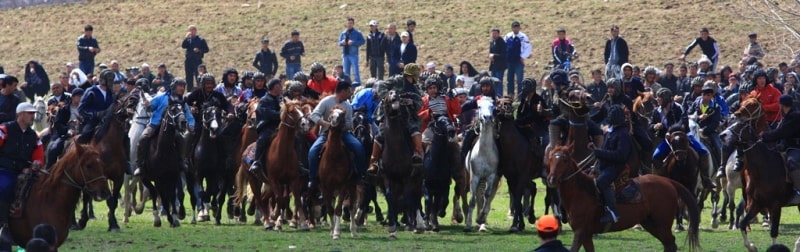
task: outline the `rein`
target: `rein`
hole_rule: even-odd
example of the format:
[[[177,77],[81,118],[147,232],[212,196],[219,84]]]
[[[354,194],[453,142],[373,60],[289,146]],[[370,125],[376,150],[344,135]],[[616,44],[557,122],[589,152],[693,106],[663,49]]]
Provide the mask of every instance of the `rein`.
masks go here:
[[[91,192],[93,191],[88,188],[88,185],[96,181],[103,180],[107,180],[107,177],[105,175],[101,175],[97,177],[90,180],[86,181],[86,176],[82,168],[78,170],[80,170],[82,178],[83,178],[86,182],[82,185],[78,184],[69,174],[69,173],[65,171],[64,174],[66,177],[66,179],[62,179],[62,183],[63,182],[68,185],[76,188],[82,191]]]
[[[585,168],[581,168],[576,166],[576,171],[565,177],[561,179],[562,182],[570,179],[585,170]],[[567,156],[561,153],[556,153],[555,152],[554,157],[559,158],[567,158]],[[571,161],[574,166],[575,164],[576,163],[572,160],[569,160]]]

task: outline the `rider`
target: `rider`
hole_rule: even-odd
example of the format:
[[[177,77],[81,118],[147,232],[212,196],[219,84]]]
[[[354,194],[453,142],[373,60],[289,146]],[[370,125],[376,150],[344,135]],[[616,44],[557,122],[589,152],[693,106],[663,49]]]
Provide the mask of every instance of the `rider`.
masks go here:
[[[14,111],[16,107],[21,101],[19,97],[15,93],[17,90],[18,82],[19,82],[17,78],[13,76],[0,73],[0,102],[3,102],[0,105],[0,123],[14,121],[16,117]]]
[[[417,86],[420,70],[416,64],[411,63],[404,66],[402,77],[398,76],[389,78],[386,83],[378,93],[381,98],[391,90],[395,91],[397,95],[403,99],[401,112],[403,117],[408,119],[408,129],[411,136],[415,151],[412,157],[412,163],[416,166],[422,164],[423,151],[422,144],[422,137],[420,131],[420,119],[417,113],[422,106],[422,101]],[[376,136],[373,146],[373,150],[370,162],[369,173],[375,173],[378,169],[378,161],[381,154],[383,139],[381,130]],[[376,111],[376,121],[382,122],[384,111],[379,107]]]
[[[338,82],[336,78],[326,74],[326,69],[322,64],[318,62],[314,62],[311,66],[311,79],[307,83],[307,91],[317,94],[310,97],[315,97],[319,98],[325,95],[333,94],[335,88]]]
[[[76,134],[81,117],[78,111],[78,105],[85,91],[81,88],[77,88],[72,91],[71,100],[69,104],[65,104],[58,109],[53,124],[53,130],[56,132],[52,135],[52,139],[47,149],[47,160],[45,167],[49,169],[53,165],[64,150],[64,142]]]
[[[722,143],[717,130],[723,118],[722,107],[718,100],[715,99],[715,88],[716,84],[712,81],[707,81],[702,88],[702,96],[697,98],[687,111],[689,115],[697,113],[698,115],[698,124],[700,128],[700,133],[711,140],[711,146],[713,160],[713,166],[721,171],[725,169],[724,166],[721,166],[724,162],[721,155],[722,147]],[[703,177],[708,175],[703,173],[708,171],[706,170],[701,170]]]
[[[658,78],[658,73],[657,69],[653,66],[649,66],[644,69],[643,73],[644,77],[644,81],[643,86],[645,87],[649,87],[652,92],[652,93],[656,93],[662,88],[661,84],[657,82]]]
[[[496,101],[496,97],[497,98],[494,92],[494,85],[502,85],[499,79],[491,77],[488,78],[482,78],[479,82],[481,93],[481,95],[475,96],[473,100],[468,101],[461,106],[462,113],[468,112],[472,110],[478,109],[478,101],[483,97],[489,97]],[[461,156],[462,158],[466,157],[467,153],[471,150],[474,144],[475,139],[477,136],[475,130],[469,130],[476,125],[465,125],[464,128],[465,128],[461,148]]]
[[[763,70],[759,70],[755,72],[754,77],[755,89],[751,91],[749,95],[752,97],[757,97],[762,106],[764,113],[764,119],[772,129],[781,119],[780,108],[778,103],[781,92],[772,85],[772,83]]]
[[[184,107],[184,111],[188,125],[188,130],[193,132],[195,125],[195,120],[188,105],[184,101],[184,94],[186,89],[187,83],[183,78],[177,78],[170,84],[170,88],[167,92],[156,95],[151,101],[144,100],[142,104],[152,112],[151,117],[147,126],[140,137],[137,148],[137,167],[134,172],[134,176],[140,175],[143,167],[147,160],[150,146],[150,140],[160,127],[161,120],[169,106],[176,103],[180,104]],[[177,150],[179,157],[184,157],[185,147],[185,140],[178,139]],[[187,164],[183,163],[184,166]],[[183,167],[185,169],[188,167]]]
[[[552,104],[549,115],[556,118],[550,120],[548,127],[549,143],[545,149],[545,157],[556,146],[566,143],[569,126],[570,122],[569,117],[570,110],[567,106],[568,93],[573,90],[566,88],[566,73],[560,70],[556,70],[550,75],[550,79],[555,86],[555,92],[552,98]],[[594,146],[601,146],[603,142],[603,132],[597,124],[591,120],[586,120],[588,132],[592,139]],[[548,158],[543,160],[548,163]],[[586,106],[586,104],[582,104],[579,106]]]
[[[43,146],[36,133],[31,127],[34,116],[37,110],[33,105],[27,102],[23,102],[16,106],[16,120],[0,124],[0,249],[10,249],[11,236],[8,230],[8,222],[10,205],[14,199],[16,181],[19,174],[30,167],[33,168],[41,167],[44,162]]]
[[[242,89],[236,85],[239,79],[237,70],[233,68],[227,68],[223,73],[221,83],[218,84],[214,90],[222,94],[227,98],[232,97],[238,97],[242,94]]]
[[[670,148],[666,138],[669,132],[678,131],[687,132],[687,136],[691,147],[693,148],[700,158],[700,172],[703,188],[713,188],[715,184],[708,178],[708,162],[704,162],[708,157],[708,151],[689,131],[687,115],[679,105],[673,101],[673,93],[668,89],[663,89],[659,91],[656,100],[660,105],[652,114],[650,129],[654,131],[657,138],[663,138],[662,142],[657,146],[653,154],[653,170],[657,171],[661,171],[663,161],[669,153]]]
[[[358,184],[362,183],[362,178],[365,172],[365,152],[362,145],[352,133],[353,125],[352,117],[353,113],[352,107],[347,100],[350,96],[351,83],[345,81],[339,81],[335,89],[335,94],[322,99],[311,114],[311,119],[315,124],[319,124],[321,128],[320,135],[311,147],[309,151],[309,188],[313,191],[318,186],[319,180],[317,177],[320,161],[321,151],[327,140],[327,131],[332,124],[328,120],[332,108],[339,106],[345,110],[345,131],[342,140],[344,144],[355,157],[354,164],[358,177]]]
[[[564,28],[557,28],[557,38],[553,41],[551,46],[552,52],[553,61],[557,64],[557,68],[564,68],[563,64],[572,57],[576,56],[576,50],[570,39],[566,38],[566,32]]]
[[[378,108],[379,107],[380,99],[378,92],[385,83],[384,81],[380,80],[374,84],[373,88],[365,88],[361,90],[355,94],[352,100],[352,106],[355,111],[362,110],[365,112],[364,117],[369,123],[371,127],[371,131],[373,135],[378,133],[379,129],[374,119],[373,115]]]
[[[783,119],[774,130],[769,130],[761,133],[763,141],[768,142],[781,141],[785,147],[786,151],[785,155],[786,159],[786,165],[789,177],[793,183],[795,195],[792,199],[789,204],[796,204],[800,203],[800,131],[796,130],[800,127],[800,111],[792,107],[793,103],[793,98],[789,95],[782,95],[779,99],[780,107],[783,114]]]
[[[422,105],[418,113],[418,114],[422,121],[421,131],[423,131],[422,136],[422,142],[429,145],[433,139],[433,130],[428,126],[439,116],[447,116],[451,122],[455,122],[455,117],[461,113],[461,107],[457,100],[452,97],[452,92],[447,92],[451,95],[445,96],[440,94],[438,88],[442,85],[440,79],[436,78],[430,78],[425,81],[426,96],[422,98]]]
[[[266,84],[266,76],[262,73],[259,72],[254,74],[252,79],[254,83],[252,88],[249,88],[242,93],[239,97],[239,103],[243,103],[253,98],[261,98],[267,93]]]
[[[692,106],[694,101],[701,97],[702,93],[702,88],[704,84],[705,80],[701,77],[696,77],[691,80],[691,91],[687,93],[685,93],[683,97],[683,101],[681,103],[683,108],[688,108]]]
[[[114,72],[110,70],[103,70],[99,75],[99,84],[87,89],[79,104],[78,108],[83,119],[83,123],[81,133],[77,140],[78,143],[83,144],[89,143],[94,134],[96,126],[100,124],[101,120],[105,115],[106,111],[111,105],[114,102],[110,87],[113,83],[116,77]]]
[[[522,89],[518,98],[519,104],[517,108],[515,121],[521,134],[527,138],[531,146],[545,146],[549,141],[549,136],[547,133],[548,120],[543,113],[546,108],[546,105],[543,98],[536,93],[536,81],[531,78],[526,78],[521,81]],[[531,151],[536,151],[536,154],[543,155],[534,148],[531,148]]]
[[[638,96],[645,92],[643,83],[642,83],[641,79],[633,75],[633,70],[634,66],[630,63],[626,63],[622,65],[622,69],[623,77],[621,81],[622,83],[622,88],[625,95],[632,100],[633,100]]]
[[[224,96],[222,93],[214,91],[215,81],[214,76],[209,73],[200,76],[199,81],[202,85],[201,88],[197,88],[186,96],[185,102],[192,108],[193,112],[204,106],[202,105],[210,104],[217,107],[222,110],[228,112],[232,117],[233,107]],[[195,124],[195,132],[199,132],[200,128],[203,124]],[[197,115],[195,111],[195,116]]]
[[[625,116],[624,107],[617,105],[613,105],[609,110],[606,120],[610,126],[605,136],[606,140],[600,149],[594,149],[594,154],[597,159],[597,166],[600,171],[600,175],[595,179],[595,184],[602,197],[606,213],[600,220],[602,223],[619,222],[619,216],[616,211],[616,200],[613,189],[611,185],[617,178],[625,168],[629,154],[630,155],[632,147],[628,126],[625,122]]]
[[[271,82],[267,87],[268,93],[260,99],[256,113],[257,122],[256,127],[259,137],[256,142],[255,161],[251,165],[249,169],[250,172],[257,172],[264,167],[261,165],[264,160],[264,156],[269,149],[274,136],[279,126],[280,122],[281,109],[280,105],[281,101],[281,90],[282,88],[279,81]]]

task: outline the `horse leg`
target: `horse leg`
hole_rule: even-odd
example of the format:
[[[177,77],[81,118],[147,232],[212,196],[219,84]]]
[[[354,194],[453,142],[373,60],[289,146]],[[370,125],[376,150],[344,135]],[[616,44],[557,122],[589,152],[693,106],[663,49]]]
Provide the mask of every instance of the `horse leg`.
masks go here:
[[[306,185],[301,179],[297,178],[294,182],[292,186],[292,193],[294,197],[295,208],[297,212],[294,216],[298,217],[299,227],[300,231],[309,231],[308,221],[307,223],[308,214],[303,206],[307,200],[303,197],[303,190]]]
[[[91,209],[91,200],[89,195],[85,193],[82,193],[82,201],[83,207],[81,211],[81,216],[78,222],[78,230],[82,230],[86,227],[87,223],[90,218],[89,214],[88,213],[90,207]]]
[[[572,241],[571,248],[570,246],[572,252],[576,252],[580,251],[580,249],[585,243],[584,239],[585,241],[587,238],[585,233],[581,230],[573,230],[574,232],[573,243]],[[589,234],[587,239],[591,239],[591,234]],[[590,251],[586,248],[584,248],[585,251]]]
[[[387,217],[388,221],[388,230],[390,234],[389,237],[390,240],[396,240],[397,230],[397,226],[398,224],[397,219],[400,201],[401,191],[396,191],[398,183],[388,178],[384,178],[386,187],[384,194],[386,199],[388,203],[388,213]]]
[[[779,227],[782,210],[780,206],[776,206],[778,207],[773,207],[769,210],[770,220],[770,236],[772,239],[772,245],[777,244],[777,239],[779,232]]]
[[[179,181],[175,181],[172,179],[181,179],[168,176],[168,177],[161,178],[160,184],[161,182],[165,185],[159,185],[159,190],[161,190],[162,206],[166,209],[168,214],[167,218],[170,224],[170,227],[180,227],[179,218],[178,207],[176,199],[177,197],[175,188],[181,183]]]
[[[361,214],[361,208],[355,207],[359,205],[362,200],[361,186],[352,185],[354,186],[350,186],[349,191],[350,191],[348,196],[347,203],[348,208],[353,209],[350,214],[351,219],[350,226],[351,238],[358,238],[357,229],[357,220],[356,216]]]
[[[152,207],[153,223],[154,227],[161,227],[162,223],[159,214],[157,200],[158,196],[153,196],[152,199]],[[153,186],[153,182],[144,180],[142,182],[149,192],[153,193],[157,193],[157,191],[154,185]]]
[[[756,207],[757,205],[752,203],[748,207],[749,211],[746,211],[745,215],[738,223],[738,228],[740,229],[743,239],[745,247],[751,252],[756,252],[757,250],[754,244],[750,242],[747,232],[747,227],[749,224],[750,220],[756,217],[759,211],[756,210],[760,209]]]
[[[487,178],[486,190],[484,192],[484,196],[486,199],[483,208],[479,217],[479,222],[480,220],[481,225],[479,229],[481,231],[488,231],[487,226],[486,219],[490,210],[492,202],[496,194],[500,177],[495,174],[490,174]]]
[[[465,224],[463,231],[466,232],[470,232],[473,219],[473,212],[476,206],[478,196],[477,195],[478,191],[477,191],[480,179],[473,176],[470,184],[471,192],[471,197],[469,201],[469,205],[467,209]]]
[[[523,208],[525,209],[529,224],[534,224],[536,220],[536,219],[533,206],[533,201],[534,203],[537,190],[536,192],[536,184],[535,182],[531,182],[530,187],[529,187],[525,189],[525,193],[523,199]]]
[[[123,223],[129,223],[129,219],[131,215],[134,204],[135,199],[133,197],[134,192],[132,189],[133,180],[133,176],[125,174],[123,184],[125,191],[123,198],[122,205],[124,209],[123,218]]]
[[[510,233],[516,233],[521,232],[524,228],[522,217],[523,213],[522,204],[523,193],[521,191],[519,187],[516,183],[511,183],[513,179],[507,179],[508,183],[509,191],[511,194],[511,203],[512,209],[514,213],[513,214],[512,224],[509,230]]]
[[[118,206],[118,202],[121,196],[120,193],[122,185],[122,181],[115,180],[111,182],[113,185],[112,194],[106,202],[109,210],[108,215],[108,220],[109,226],[108,231],[113,232],[119,232],[120,230],[115,214],[115,212]]]
[[[678,250],[677,246],[675,242],[675,237],[670,230],[671,219],[668,215],[661,218],[662,220],[655,219],[653,218],[644,220],[640,223],[643,229],[644,229],[659,240],[664,248],[664,251],[669,251],[669,252]]]

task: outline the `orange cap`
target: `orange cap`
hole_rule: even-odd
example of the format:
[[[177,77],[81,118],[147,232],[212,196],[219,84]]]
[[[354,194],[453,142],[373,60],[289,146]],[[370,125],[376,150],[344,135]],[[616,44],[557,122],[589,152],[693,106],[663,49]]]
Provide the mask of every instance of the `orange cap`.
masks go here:
[[[559,223],[556,217],[552,215],[544,215],[539,218],[536,224],[537,226],[537,230],[541,232],[553,232],[558,230],[559,224]]]

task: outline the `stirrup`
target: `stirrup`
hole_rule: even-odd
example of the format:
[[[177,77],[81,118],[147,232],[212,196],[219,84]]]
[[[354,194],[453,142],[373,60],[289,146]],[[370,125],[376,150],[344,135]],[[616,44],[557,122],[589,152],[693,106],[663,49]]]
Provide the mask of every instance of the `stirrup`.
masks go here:
[[[619,221],[619,217],[616,212],[612,210],[608,207],[605,207],[605,209],[606,213],[601,217],[600,221],[603,223],[616,223]]]
[[[134,170],[133,175],[136,176],[140,176],[141,174],[141,168],[138,167]]]
[[[259,161],[256,161],[252,163],[248,170],[248,171],[252,173],[256,173],[260,171],[261,169],[261,165]]]

